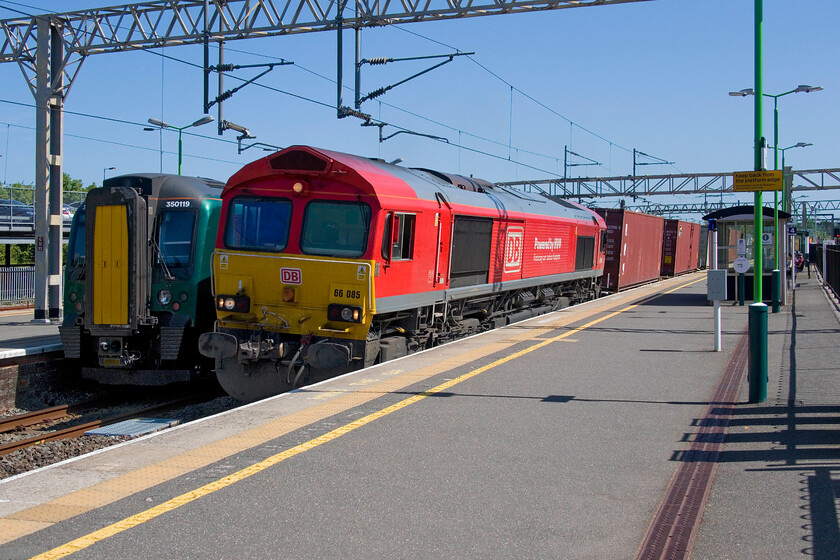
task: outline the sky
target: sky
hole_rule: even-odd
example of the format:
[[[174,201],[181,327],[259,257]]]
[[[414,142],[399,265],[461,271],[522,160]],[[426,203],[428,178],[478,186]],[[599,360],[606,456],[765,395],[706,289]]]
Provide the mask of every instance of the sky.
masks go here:
[[[403,129],[443,138],[448,142],[402,133],[380,143],[377,127],[362,127],[358,118],[336,119],[336,32],[322,32],[226,42],[224,62],[246,65],[289,60],[224,102],[224,118],[248,128],[257,139],[243,141],[280,147],[301,144],[357,154],[496,181],[562,178],[566,148],[583,157],[569,156],[569,163],[599,163],[568,168],[568,176],[629,176],[633,170],[633,148],[655,157],[636,161],[673,163],[637,167],[637,174],[720,173],[753,169],[754,97],[731,97],[728,92],[754,87],[754,0],[654,0],[645,2],[419,23],[363,30],[362,57],[414,57],[474,51],[363,104],[361,110],[391,125],[382,129],[385,136]],[[185,127],[203,116],[203,47],[185,46],[154,50],[87,56],[65,102],[64,172],[86,184],[100,184],[105,176],[135,172],[177,172],[177,131],[145,131],[149,117]],[[840,48],[840,4],[834,0],[764,0],[764,92],[777,95],[803,84],[824,87],[823,91],[791,94],[779,99],[779,147],[806,142],[814,145],[787,151],[785,164],[800,170],[838,168],[837,151],[840,142],[840,76],[835,65]],[[0,64],[0,180],[33,184],[35,173],[35,102],[17,64]],[[183,131],[183,173],[226,180],[245,164],[268,154],[258,145],[238,153],[234,131],[218,136],[215,123]],[[117,5],[119,0],[0,0],[0,18]],[[393,84],[436,64],[438,59],[362,67],[362,94]],[[344,104],[353,105],[353,33],[344,34]],[[764,135],[773,143],[773,100],[764,100]],[[840,190],[806,194],[805,200],[840,200]],[[694,198],[654,196],[654,203],[697,202]],[[249,80],[263,70],[254,68],[235,71],[232,75]],[[728,195],[724,202],[752,202],[752,194]],[[242,83],[227,77],[226,90]],[[217,62],[217,48],[211,49],[211,62]],[[211,81],[211,97],[217,94],[215,79]]]

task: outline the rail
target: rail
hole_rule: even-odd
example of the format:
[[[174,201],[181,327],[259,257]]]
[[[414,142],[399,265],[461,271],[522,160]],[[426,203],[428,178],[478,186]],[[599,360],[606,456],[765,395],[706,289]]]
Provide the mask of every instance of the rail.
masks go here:
[[[0,266],[0,308],[30,306],[34,303],[35,270],[35,266]]]
[[[809,248],[809,252],[810,262],[815,265],[825,280],[826,285],[831,289],[838,298],[840,298],[840,246],[833,245],[811,244]],[[825,260],[825,271],[822,269]],[[825,250],[825,259],[823,255]]]

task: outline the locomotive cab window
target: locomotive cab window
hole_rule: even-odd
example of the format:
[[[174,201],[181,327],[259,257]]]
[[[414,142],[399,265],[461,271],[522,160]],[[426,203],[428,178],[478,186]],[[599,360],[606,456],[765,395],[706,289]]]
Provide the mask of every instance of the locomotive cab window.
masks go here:
[[[225,224],[224,241],[227,248],[277,252],[284,250],[288,243],[289,231],[291,220],[292,204],[288,199],[245,197],[236,197],[230,203]]]
[[[307,254],[342,257],[360,257],[366,250],[371,212],[369,205],[359,202],[315,201],[311,202],[306,206],[300,245],[302,252]]]
[[[192,263],[194,229],[196,217],[194,211],[173,211],[162,213],[159,219],[158,244],[158,261],[170,268],[189,267]]]
[[[382,255],[386,260],[411,260],[413,256],[414,233],[416,217],[414,214],[393,213],[389,213],[386,218],[383,238]]]
[[[75,228],[69,243],[67,258],[69,268],[74,268],[84,266],[85,262],[86,240],[86,223],[84,210],[81,209],[76,212],[75,219]]]

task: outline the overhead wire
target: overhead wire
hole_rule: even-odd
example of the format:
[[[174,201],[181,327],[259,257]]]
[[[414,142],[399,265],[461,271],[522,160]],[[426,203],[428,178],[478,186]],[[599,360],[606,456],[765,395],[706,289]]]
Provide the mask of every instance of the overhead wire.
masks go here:
[[[258,82],[253,82],[253,85],[325,107],[335,109],[334,105],[296,94]],[[462,148],[472,152],[504,161],[511,162],[508,158],[480,150],[452,143],[448,141],[442,142],[450,146]],[[461,133],[457,128],[438,122],[423,116],[387,103],[381,102],[383,104],[406,113]],[[202,65],[150,50],[145,51],[195,68],[204,69]],[[560,177],[560,174],[534,166],[524,164],[520,162],[515,163],[545,173]],[[517,148],[517,151],[554,160],[558,158]],[[502,146],[507,146],[506,144],[488,139],[469,133],[464,133],[470,136]],[[405,132],[415,132],[410,129],[390,123],[380,123]],[[277,58],[269,55],[264,55],[257,53],[251,53],[239,50],[240,53],[271,58]],[[334,84],[335,81],[307,69],[310,73],[330,81]],[[230,76],[235,80],[246,81],[244,79],[236,76]],[[297,64],[291,67],[304,68]],[[230,52],[235,49],[226,49]]]
[[[437,121],[433,119],[385,102],[380,103],[391,108],[442,127],[459,132],[459,141],[456,145],[447,140],[445,144],[504,161],[511,161],[512,141],[512,96],[515,91],[560,118],[569,122],[570,126],[578,128],[613,146],[629,152],[631,150],[579,125],[509,82],[470,56],[466,56],[475,64],[509,87],[511,92],[511,128],[507,144],[477,135]],[[461,134],[492,144],[508,148],[508,158],[461,144],[460,139]],[[332,104],[324,102],[254,81],[256,86],[330,109],[334,108]],[[157,56],[204,70],[204,66],[148,49],[143,50]],[[397,24],[396,29],[460,52],[458,48],[401,27]],[[65,110],[66,113],[135,125],[139,123],[80,113]],[[525,149],[515,148],[518,152],[559,162],[559,158]],[[228,51],[274,59],[279,57],[229,48]],[[295,63],[295,67],[333,83],[334,80]],[[520,165],[556,176],[561,174],[515,161],[515,165]],[[30,5],[26,5],[8,0],[0,0],[0,4],[12,4],[33,9],[41,9]],[[379,123],[407,132],[413,132],[409,129],[388,123]],[[220,138],[209,138],[218,141],[236,143]],[[232,75],[231,78],[242,81],[246,80]],[[185,133],[197,136],[208,138],[197,134]],[[25,15],[33,15],[20,12]]]
[[[463,135],[495,145],[501,148],[507,148],[508,144],[503,142],[484,137],[458,128],[406,109],[378,99],[377,102],[390,108],[441,127]],[[304,71],[320,78],[332,84],[336,84],[336,80],[307,68],[297,63],[293,67]],[[278,60],[283,60],[282,58],[260,53],[255,53],[238,49],[227,47],[226,51]],[[555,161],[559,161],[556,156],[549,155],[522,148],[514,148],[518,151],[522,153]],[[462,147],[459,140],[459,144],[448,143],[454,147]],[[353,92],[352,88],[348,86],[342,86],[347,90]],[[497,157],[504,161],[510,161],[505,157]],[[395,125],[389,123],[389,125],[399,129],[402,129]],[[558,174],[546,171],[549,173],[559,176]],[[331,104],[327,106],[334,108]]]
[[[462,133],[469,137],[502,147],[508,147],[508,158],[481,150],[461,145],[446,141],[448,145],[460,148],[504,161],[511,161],[511,152],[513,148],[509,139],[507,144],[477,135],[437,121],[427,117],[383,101],[385,106],[445,128],[458,132],[460,137]],[[334,108],[332,104],[324,102],[260,83],[254,82],[256,86],[330,109]],[[171,56],[154,50],[144,49],[144,51],[163,58],[204,70],[204,66]],[[516,147],[517,152],[557,161],[556,157]],[[227,51],[274,59],[279,58],[269,55],[228,48]],[[128,121],[78,113],[77,115],[130,124],[139,124]],[[296,64],[297,68],[333,83],[334,80],[304,67]],[[523,164],[517,161],[516,165],[522,165],[551,175],[560,176],[557,173],[533,166]],[[13,4],[34,9],[42,9],[34,6],[21,4],[10,0],[0,0],[0,4]],[[380,123],[404,132],[414,132],[410,129],[389,123]],[[244,82],[245,80],[236,76],[229,76],[233,79],[239,80]],[[77,114],[73,112],[64,110],[68,114]],[[32,16],[34,15],[19,12],[24,15]],[[425,39],[444,44],[439,42],[424,37]],[[201,135],[193,134],[191,135],[205,137]],[[511,93],[515,88],[511,86]],[[349,87],[342,86],[349,90]]]
[[[632,153],[633,149],[621,145],[575,122],[516,86],[481,63],[473,55],[467,55],[467,58],[486,72],[524,97],[570,124],[570,136],[574,127],[575,127],[607,143],[610,147],[614,146],[628,153]],[[400,31],[407,33],[428,41],[460,52],[458,48],[405,28],[401,25],[394,25],[393,27]],[[676,168],[673,163],[668,164]]]
[[[149,126],[145,123],[140,123],[116,118],[90,114],[73,111],[64,110],[65,114],[129,125],[144,127]],[[98,138],[65,133],[65,136],[114,145],[128,147],[143,150],[159,152],[160,148],[153,148]],[[236,141],[193,133],[185,130],[181,134],[201,138],[212,141],[236,145]],[[241,165],[241,162],[219,159],[219,158],[203,156],[193,154],[183,153],[182,156],[187,157],[236,165]],[[2,99],[0,99],[0,103],[4,103],[32,108],[36,108],[34,104],[20,102]],[[4,125],[29,130],[36,130],[35,127],[0,121]],[[164,153],[172,155],[177,154],[177,152],[163,150]]]

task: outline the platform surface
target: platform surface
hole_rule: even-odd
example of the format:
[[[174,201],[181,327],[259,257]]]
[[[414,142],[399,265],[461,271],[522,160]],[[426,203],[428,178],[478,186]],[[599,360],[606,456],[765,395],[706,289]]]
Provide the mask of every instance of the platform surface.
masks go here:
[[[0,310],[0,360],[57,351],[62,349],[61,341],[58,329],[60,322],[33,322],[34,312],[31,308],[20,310]]]
[[[705,298],[704,272],[657,283],[481,335],[128,442],[89,456],[0,482],[0,558],[327,558],[572,558],[623,559],[636,557],[675,475],[692,443],[747,326],[747,307],[723,306],[723,352],[713,352],[713,313]],[[770,399],[762,405],[747,405],[745,383],[738,398],[701,521],[696,526],[692,558],[833,558],[839,555],[835,492],[840,456],[838,321],[815,279],[802,278],[793,304],[769,316]]]

